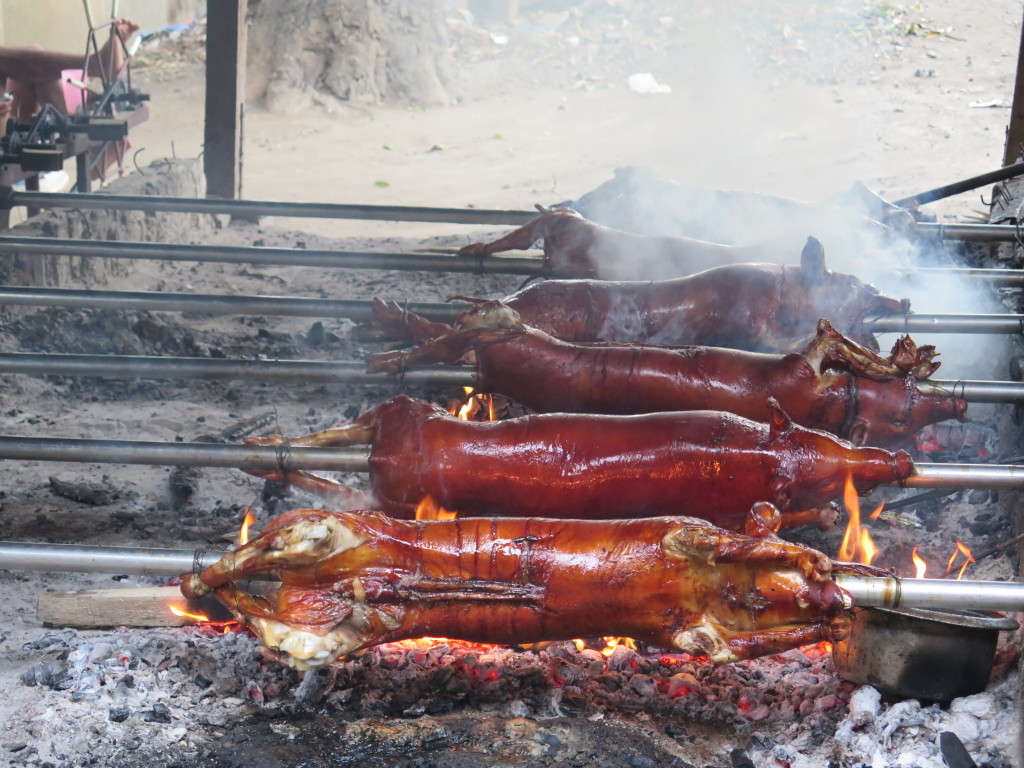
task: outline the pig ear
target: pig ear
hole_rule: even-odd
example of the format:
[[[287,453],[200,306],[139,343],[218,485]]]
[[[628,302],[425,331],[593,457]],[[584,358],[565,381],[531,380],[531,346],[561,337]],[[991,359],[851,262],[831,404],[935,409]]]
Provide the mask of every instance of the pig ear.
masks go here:
[[[767,406],[769,410],[769,417],[770,437],[787,434],[792,430],[793,422],[789,416],[781,407],[776,399],[773,397],[768,399]]]
[[[769,488],[774,506],[779,509],[787,509],[791,500],[792,478],[780,470],[771,479],[769,483]]]
[[[820,241],[813,237],[809,237],[801,253],[801,263],[800,270],[805,284],[816,285],[823,282],[827,274],[824,249]]]
[[[861,446],[865,445],[867,439],[868,427],[866,420],[862,418],[857,418],[852,424],[849,431],[848,439],[854,446]]]

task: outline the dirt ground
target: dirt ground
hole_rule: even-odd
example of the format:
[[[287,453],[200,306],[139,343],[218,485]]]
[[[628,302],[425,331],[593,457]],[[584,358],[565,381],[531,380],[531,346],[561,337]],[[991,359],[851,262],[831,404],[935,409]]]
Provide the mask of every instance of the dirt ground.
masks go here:
[[[622,24],[612,1],[586,6],[619,24],[602,30],[558,9],[514,27],[480,31],[453,18],[454,51],[464,78],[449,107],[424,110],[396,105],[349,105],[330,100],[297,114],[271,114],[252,104],[246,109],[243,190],[248,199],[523,209],[579,196],[611,177],[615,167],[646,164],[669,178],[715,189],[757,191],[817,202],[860,181],[891,200],[1000,167],[1021,29],[1020,0],[994,0],[983,7],[960,0],[935,0],[916,4],[783,2],[687,3],[646,33]],[[323,427],[383,398],[389,392],[342,385],[281,387],[247,383],[90,382],[86,380],[7,377],[0,398],[0,425],[6,434],[186,441],[229,429],[242,420],[265,414],[288,434]],[[7,463],[0,498],[0,539],[169,546],[228,546],[244,505],[258,502],[261,484],[240,473],[205,471],[183,513],[168,498],[166,468]],[[321,335],[308,319],[132,315],[129,331],[108,313],[54,313],[18,317],[2,331],[5,350],[352,360],[371,351],[351,337],[347,321],[326,321]],[[90,755],[109,764],[128,764],[120,738],[24,684],[24,671],[38,660],[42,630],[32,608],[38,591],[110,585],[110,577],[2,573],[5,602],[0,611],[0,685],[9,691],[0,708],[9,730],[0,740],[0,765],[77,765],[74,749],[95,739]],[[517,278],[351,272],[146,262],[131,274],[84,287],[365,298],[397,289],[401,298],[436,302],[449,294],[502,295],[517,286]],[[141,168],[161,157],[199,157],[202,145],[203,67],[195,58],[148,55],[134,74],[136,86],[151,94],[150,119],[132,133],[132,160]],[[229,244],[395,250],[460,245],[480,234],[480,228],[440,225],[269,219],[217,230],[209,240]],[[48,475],[72,482],[105,483],[115,497],[112,505],[91,507],[51,494]],[[929,206],[941,221],[968,220],[981,215],[980,190]],[[202,738],[172,731],[165,740],[183,745],[181,764],[201,764]],[[643,95],[629,90],[627,76],[648,71],[672,92]],[[1008,734],[977,737],[996,753],[992,765],[1015,765]],[[49,731],[67,727],[70,754]],[[636,47],[610,56],[615,39]],[[940,303],[918,311],[949,311]],[[727,765],[727,750],[711,761]]]

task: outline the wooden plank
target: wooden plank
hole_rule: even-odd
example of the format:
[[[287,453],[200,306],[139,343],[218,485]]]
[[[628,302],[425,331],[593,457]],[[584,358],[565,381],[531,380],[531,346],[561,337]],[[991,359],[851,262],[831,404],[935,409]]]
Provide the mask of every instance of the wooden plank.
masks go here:
[[[242,188],[242,127],[244,110],[247,0],[218,0],[207,5],[206,80],[204,142],[204,166],[208,195],[228,199],[240,199]]]
[[[189,613],[206,615],[211,621],[224,621],[231,618],[230,614],[215,598],[207,597],[197,601],[185,599],[178,587],[145,587],[64,592],[40,592],[37,597],[37,619],[45,625],[66,627],[153,626],[180,626],[197,623],[194,619],[177,616],[170,611],[171,606]]]

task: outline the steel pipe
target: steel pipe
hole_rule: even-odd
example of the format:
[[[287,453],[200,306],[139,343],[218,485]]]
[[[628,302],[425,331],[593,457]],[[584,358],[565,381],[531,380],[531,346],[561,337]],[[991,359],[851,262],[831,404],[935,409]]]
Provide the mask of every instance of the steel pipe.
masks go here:
[[[915,473],[899,484],[906,487],[921,488],[972,489],[1003,490],[1019,490],[1024,488],[1024,465],[969,464],[915,463]]]
[[[956,396],[973,403],[1015,403],[1024,402],[1024,383],[1009,381],[955,380],[923,380],[917,382],[917,389],[924,394],[935,396]]]
[[[209,566],[223,556],[224,552],[200,550],[196,551],[152,548],[96,546],[11,542],[0,542],[0,569],[14,571],[37,571],[103,573],[138,575],[178,575]]]
[[[0,436],[0,459],[169,466],[190,466],[289,471],[299,469],[315,469],[348,472],[368,472],[369,447],[364,445],[326,448],[286,447],[192,443]]]
[[[893,268],[892,271],[919,284],[925,284],[930,279],[940,278],[944,280],[967,281],[974,281],[987,283],[992,287],[1002,287],[1017,288],[1024,287],[1024,270],[1013,269],[957,268],[934,267],[922,268],[908,268]]]
[[[1013,178],[1024,173],[1024,163],[1017,163],[999,169],[910,196],[893,202],[893,204],[902,208],[906,208],[912,205],[923,205],[941,199],[975,189],[990,184]]]
[[[365,363],[292,360],[249,360],[204,358],[25,353],[0,353],[0,374],[76,376],[122,378],[230,380],[235,379],[292,383],[299,381],[388,387],[397,384],[420,386],[475,386],[474,369],[462,366],[433,366],[409,370],[397,377],[386,374],[366,374]],[[971,402],[992,403],[1009,403],[1024,402],[1024,383],[996,381],[944,380],[926,380],[918,383],[919,392],[934,396],[955,396]]]
[[[173,212],[233,215],[243,217],[267,216],[278,217],[451,223],[479,225],[522,225],[537,217],[537,211],[519,210],[445,208],[414,206],[392,206],[322,203],[302,203],[275,201],[231,200],[210,198],[198,199],[160,196],[141,196],[94,194],[46,193],[12,190],[0,203],[1,207],[25,206],[37,208],[57,208],[135,210],[149,212]]]
[[[155,243],[124,241],[100,241],[0,236],[0,254],[80,256],[178,261],[198,261],[220,263],[355,269],[376,269],[486,274],[537,275],[543,273],[541,259],[535,258],[485,256],[477,258],[382,252],[359,252],[276,248]]]
[[[1016,242],[1020,230],[1014,225],[988,224],[952,224],[918,223],[915,228],[922,235],[951,240],[969,240],[981,242]]]
[[[1018,314],[911,314],[887,316],[868,321],[868,327],[874,333],[956,333],[979,334],[1024,334],[1024,315]]]
[[[155,292],[101,291],[55,288],[0,286],[0,305],[43,306],[165,312],[189,312],[214,315],[249,315],[346,318],[358,322],[366,322],[372,319],[371,302],[364,300],[323,299],[279,296],[236,296],[212,294],[182,294]],[[464,303],[422,302],[402,303],[402,307],[433,321],[450,322],[468,306]]]
[[[967,581],[939,579],[917,579],[894,577],[865,577],[857,575],[837,574],[834,578],[836,583],[851,594],[855,606],[936,610],[1015,611],[1024,611],[1024,584],[1015,582]]]
[[[365,373],[366,364],[359,362],[332,362],[293,360],[252,360],[201,358],[22,353],[0,353],[0,373],[8,374],[167,379],[247,379],[261,381],[294,383],[298,381],[354,384],[362,386],[393,386],[397,384],[448,386],[473,386],[475,381],[474,370],[464,367],[433,367],[407,371],[399,376]]]

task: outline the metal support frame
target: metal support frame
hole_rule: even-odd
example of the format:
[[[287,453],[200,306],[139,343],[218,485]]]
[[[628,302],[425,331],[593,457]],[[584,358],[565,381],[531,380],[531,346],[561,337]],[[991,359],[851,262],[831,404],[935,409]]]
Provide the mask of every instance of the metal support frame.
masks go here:
[[[221,198],[234,199],[242,195],[242,169],[246,44],[246,22],[247,0],[217,0],[208,4],[207,13],[205,122],[204,133],[204,165],[207,194]]]

